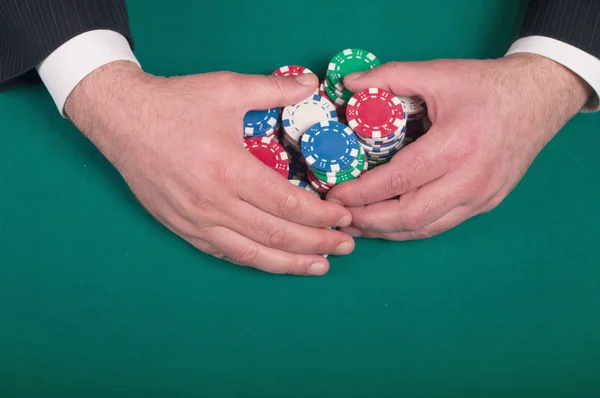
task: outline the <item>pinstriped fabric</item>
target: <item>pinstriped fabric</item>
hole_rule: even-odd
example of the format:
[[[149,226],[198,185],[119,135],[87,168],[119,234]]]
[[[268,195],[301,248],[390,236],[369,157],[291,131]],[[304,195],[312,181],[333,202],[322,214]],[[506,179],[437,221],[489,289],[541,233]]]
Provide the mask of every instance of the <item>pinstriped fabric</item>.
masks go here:
[[[595,56],[600,58],[600,0],[532,0],[520,37],[537,35],[550,37],[572,45]]]
[[[30,71],[58,47],[75,36],[88,31],[99,29],[106,29],[118,32],[125,36],[133,47],[133,43],[129,27],[125,0],[0,0],[0,91],[2,83]]]

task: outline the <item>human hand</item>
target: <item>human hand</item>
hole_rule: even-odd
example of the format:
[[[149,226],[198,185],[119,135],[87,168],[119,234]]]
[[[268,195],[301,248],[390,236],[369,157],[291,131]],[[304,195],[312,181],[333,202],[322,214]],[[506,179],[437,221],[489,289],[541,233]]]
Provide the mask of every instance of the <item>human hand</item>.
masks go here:
[[[557,63],[537,55],[516,55],[496,60],[445,60],[417,63],[390,63],[365,73],[346,76],[345,86],[355,92],[371,87],[383,88],[403,96],[419,96],[426,101],[433,126],[429,132],[414,143],[401,150],[389,163],[368,172],[359,179],[341,184],[330,191],[326,199],[349,206],[353,220],[352,227],[341,229],[356,237],[382,238],[392,240],[407,240],[427,238],[451,229],[471,217],[492,210],[512,191],[541,150],[568,120],[582,108],[591,93],[589,87],[574,74]]]
[[[245,75],[223,72],[168,78],[155,77],[144,73],[134,64],[117,61],[94,72],[79,84],[68,99],[65,110],[73,122],[102,152],[117,168],[139,200],[151,214],[168,228],[202,251],[237,264],[251,266],[268,272],[307,275],[324,275],[330,264],[321,254],[349,254],[354,248],[353,239],[348,235],[327,227],[351,225],[350,212],[340,205],[320,200],[315,195],[293,185],[275,171],[267,167],[242,147],[243,116],[251,109],[265,109],[294,103],[310,95],[318,87],[315,75],[304,75],[297,78]]]

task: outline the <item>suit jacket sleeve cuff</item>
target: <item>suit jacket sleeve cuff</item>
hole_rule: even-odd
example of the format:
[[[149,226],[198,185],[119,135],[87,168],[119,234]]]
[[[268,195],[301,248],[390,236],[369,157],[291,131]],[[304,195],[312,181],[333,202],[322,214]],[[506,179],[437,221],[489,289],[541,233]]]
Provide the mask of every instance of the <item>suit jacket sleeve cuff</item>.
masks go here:
[[[592,87],[594,93],[582,111],[587,112],[594,112],[600,110],[600,102],[599,98],[600,90],[600,59],[574,46],[552,38],[541,36],[529,36],[517,40],[508,50],[507,55],[519,53],[531,53],[540,55],[550,59],[566,67],[579,76]]]
[[[109,30],[93,30],[78,35],[66,42],[54,51],[36,67],[43,82],[47,88],[62,116],[66,118],[64,111],[64,106],[71,92],[87,75],[102,66],[115,61],[129,61],[141,66],[133,53],[127,39],[119,33]]]

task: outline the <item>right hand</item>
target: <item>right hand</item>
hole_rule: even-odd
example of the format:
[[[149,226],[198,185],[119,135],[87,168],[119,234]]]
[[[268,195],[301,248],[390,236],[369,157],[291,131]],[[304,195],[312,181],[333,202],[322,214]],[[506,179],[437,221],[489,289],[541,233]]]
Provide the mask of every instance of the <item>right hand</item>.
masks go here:
[[[257,75],[245,75],[223,72],[165,78],[148,75],[130,62],[115,62],[98,69],[83,80],[70,95],[64,110],[73,122],[102,152],[117,168],[146,209],[165,226],[202,251],[240,265],[251,266],[268,272],[304,275],[323,275],[329,270],[329,263],[321,254],[346,255],[354,250],[354,240],[348,235],[327,227],[351,225],[351,213],[340,205],[322,200],[313,194],[294,186],[275,171],[267,167],[242,147],[243,117],[247,111],[289,105],[309,96],[316,89],[318,82],[314,75],[303,75],[300,79]]]

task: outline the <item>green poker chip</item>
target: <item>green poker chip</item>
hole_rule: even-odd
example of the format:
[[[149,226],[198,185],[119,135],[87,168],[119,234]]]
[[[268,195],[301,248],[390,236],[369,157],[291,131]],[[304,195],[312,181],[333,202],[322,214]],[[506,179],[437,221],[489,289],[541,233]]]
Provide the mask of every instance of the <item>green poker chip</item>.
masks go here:
[[[339,91],[343,92],[343,78],[348,74],[367,71],[381,65],[381,63],[375,55],[368,51],[360,49],[347,49],[335,55],[328,67],[327,77],[330,83]]]
[[[319,171],[312,170],[313,173],[320,181],[329,185],[336,185],[341,183],[347,181],[354,179],[361,175],[365,171],[365,166],[367,162],[366,155],[363,149],[360,147],[360,152],[357,160],[348,167],[347,168],[336,173],[326,173]]]

